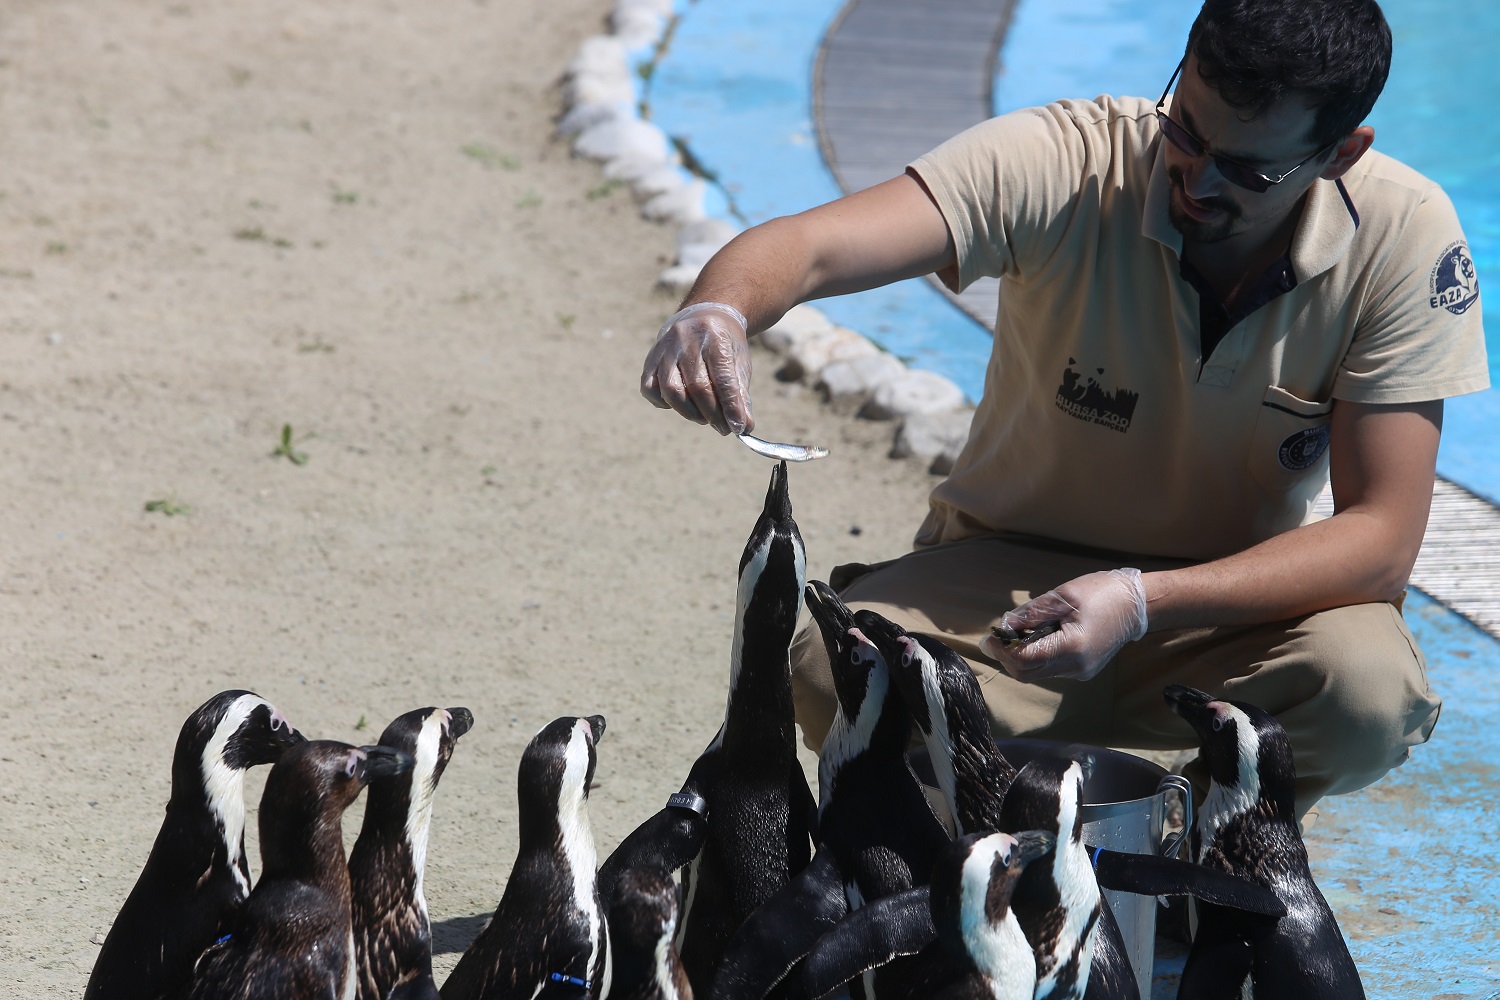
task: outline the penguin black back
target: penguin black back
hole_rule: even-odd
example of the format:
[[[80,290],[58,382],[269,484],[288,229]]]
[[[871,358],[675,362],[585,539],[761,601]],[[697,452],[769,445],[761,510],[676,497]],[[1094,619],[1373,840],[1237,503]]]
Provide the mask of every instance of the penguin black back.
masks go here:
[[[354,937],[358,974],[358,1000],[432,1000],[439,995],[432,973],[430,923],[422,887],[434,793],[459,739],[472,727],[473,717],[467,708],[426,708],[403,714],[386,727],[377,744],[406,752],[415,761],[412,771],[370,787],[361,832],[349,856]]]
[[[357,747],[334,741],[312,741],[290,748],[268,775],[259,815],[263,874],[226,935],[205,953],[194,971],[190,1000],[305,1000],[352,997],[355,988],[349,875],[344,853],[340,817],[368,782],[393,777],[410,769],[414,761],[401,751],[379,746]]]
[[[682,961],[695,992],[706,997],[731,937],[751,913],[782,889],[809,863],[816,808],[797,756],[790,678],[790,646],[801,608],[806,566],[804,546],[792,514],[785,462],[774,467],[762,509],[740,558],[727,706],[722,725],[667,806],[628,835],[599,871],[601,894],[607,902],[620,873],[632,868],[655,867],[673,871],[686,866],[682,876],[683,903],[678,940]]]
[[[1163,693],[1171,709],[1195,729],[1213,782],[1197,820],[1198,860],[1206,867],[1244,877],[1271,890],[1286,907],[1286,915],[1276,919],[1210,904],[1199,905],[1199,930],[1182,976],[1179,997],[1230,995],[1250,976],[1257,1000],[1276,998],[1347,1000],[1365,997],[1360,978],[1330,907],[1313,880],[1295,812],[1295,767],[1284,729],[1272,715],[1249,703],[1220,699],[1184,685],[1170,685]]]
[[[495,914],[460,959],[441,989],[443,1000],[504,1000],[512,998],[601,996],[610,991],[608,934],[595,880],[596,853],[587,810],[588,789],[596,766],[596,745],[605,730],[603,717],[561,717],[541,729],[525,748],[519,768],[518,785],[520,839],[516,859]]]
[[[244,852],[243,774],[251,766],[276,762],[286,748],[305,741],[273,706],[250,691],[230,690],[215,695],[193,712],[181,726],[173,758],[171,794],[163,823],[141,874],[119,912],[95,962],[84,1000],[144,1000],[170,994],[186,986],[201,952],[221,936],[250,893],[250,871]]]
[[[678,908],[677,887],[665,870],[631,869],[621,875],[608,911],[613,975],[610,1000],[692,1000],[692,991],[674,945]]]

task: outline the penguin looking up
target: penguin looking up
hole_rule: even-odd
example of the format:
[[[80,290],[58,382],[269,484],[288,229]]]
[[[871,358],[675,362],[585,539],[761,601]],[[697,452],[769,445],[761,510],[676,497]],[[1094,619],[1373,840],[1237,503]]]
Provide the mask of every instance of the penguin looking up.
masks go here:
[[[882,645],[898,689],[922,735],[937,781],[952,812],[958,834],[998,831],[1001,803],[1016,773],[995,744],[987,709],[972,669],[960,655],[940,641],[926,635],[909,633],[870,610],[856,611],[855,620]]]
[[[351,919],[350,879],[343,846],[341,815],[368,782],[394,777],[411,769],[414,760],[402,751],[380,746],[357,747],[334,741],[311,741],[287,749],[268,776],[259,811],[262,875],[228,932],[204,953],[194,971],[190,1000],[306,1000],[353,997],[355,990],[355,959]]]
[[[676,930],[678,907],[677,886],[666,872],[658,869],[632,869],[620,875],[608,913],[612,968],[611,1000],[692,1000],[693,995],[673,942]]]
[[[1287,911],[1281,918],[1260,916],[1210,904],[1199,905],[1199,927],[1181,979],[1179,997],[1236,996],[1248,974],[1257,998],[1315,998],[1319,1000],[1348,1000],[1365,997],[1358,972],[1331,909],[1312,878],[1295,811],[1295,767],[1285,731],[1272,715],[1248,703],[1213,698],[1205,692],[1182,685],[1169,685],[1163,694],[1171,709],[1195,729],[1213,781],[1197,819],[1198,859],[1203,866],[1247,878],[1272,891]]]
[[[781,890],[809,863],[816,807],[797,756],[790,677],[790,646],[801,609],[806,566],[803,544],[792,514],[785,463],[779,463],[772,473],[763,507],[740,559],[727,708],[721,728],[691,768],[680,792],[668,797],[668,805],[627,836],[602,867],[599,876],[601,894],[608,902],[620,873],[632,868],[653,867],[673,871],[682,868],[683,905],[678,940],[682,961],[696,994],[707,997],[730,938],[753,911]]]
[[[222,935],[250,893],[250,871],[244,848],[244,774],[249,767],[276,762],[287,748],[306,741],[272,705],[249,691],[231,690],[216,694],[192,713],[181,726],[174,753],[166,815],[141,874],[119,912],[98,955],[85,992],[85,1000],[145,1000],[171,994],[187,984],[199,955]]]
[[[370,786],[361,831],[349,857],[355,949],[358,969],[358,1000],[436,1000],[439,994],[432,974],[430,921],[422,887],[434,793],[459,739],[473,726],[473,716],[466,708],[426,708],[405,713],[387,726],[377,743],[408,753],[415,762],[411,772]]]
[[[518,772],[519,840],[516,858],[495,913],[463,955],[441,988],[443,1000],[529,1000],[536,997],[603,997],[610,992],[608,933],[596,883],[596,852],[588,812],[588,794],[596,763],[596,746],[606,727],[603,716],[558,718],[542,728],[525,747]]]
[[[891,675],[879,646],[856,625],[854,615],[828,585],[815,581],[807,585],[806,602],[827,649],[837,702],[834,718],[821,750],[819,770],[818,850],[812,863],[781,893],[752,916],[736,936],[711,993],[729,1000],[757,1000],[815,946],[817,939],[850,912],[872,901],[926,882],[937,852],[951,839],[931,807],[905,756],[912,718],[891,685]]]
[[[1024,869],[1012,895],[1012,907],[1036,957],[1037,1000],[1134,1000],[1140,991],[1126,954],[1123,936],[1101,894],[1082,837],[1082,788],[1093,763],[1092,755],[1080,760],[1038,758],[1019,771],[1002,805],[1003,833],[1039,829],[1056,835],[1055,850]]]

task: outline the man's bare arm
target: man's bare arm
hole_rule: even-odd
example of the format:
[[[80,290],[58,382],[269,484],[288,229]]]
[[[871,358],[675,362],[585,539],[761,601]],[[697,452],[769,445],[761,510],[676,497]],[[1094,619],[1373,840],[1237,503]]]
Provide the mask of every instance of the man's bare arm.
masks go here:
[[[689,419],[714,425],[722,433],[754,424],[749,414],[747,337],[776,323],[792,306],[808,300],[867,289],[954,266],[956,251],[943,217],[921,184],[911,175],[902,176],[794,216],[775,219],[740,234],[707,263],[683,304],[726,303],[744,316],[749,330],[742,330],[730,313],[709,310],[684,318],[667,329],[649,353],[642,371],[641,391],[654,405],[673,409]]]
[[[1184,569],[1143,575],[1151,630],[1214,625],[1256,623],[1283,620],[1334,607],[1396,599],[1405,586],[1419,550],[1429,514],[1443,405],[1441,401],[1381,406],[1337,401],[1333,412],[1330,443],[1330,472],[1336,511],[1329,519],[1299,527],[1232,556]]]

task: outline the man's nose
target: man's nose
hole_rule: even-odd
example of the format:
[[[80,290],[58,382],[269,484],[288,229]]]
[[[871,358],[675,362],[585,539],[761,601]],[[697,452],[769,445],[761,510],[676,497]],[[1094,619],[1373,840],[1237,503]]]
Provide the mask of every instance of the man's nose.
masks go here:
[[[1222,193],[1226,184],[1212,157],[1205,153],[1195,157],[1186,157],[1182,171],[1183,183],[1186,194],[1195,200],[1204,200]]]

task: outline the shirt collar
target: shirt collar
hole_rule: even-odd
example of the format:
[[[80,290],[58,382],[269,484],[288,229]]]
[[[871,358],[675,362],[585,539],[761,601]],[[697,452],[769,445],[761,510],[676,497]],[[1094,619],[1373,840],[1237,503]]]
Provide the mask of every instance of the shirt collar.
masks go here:
[[[1304,282],[1334,266],[1351,247],[1359,223],[1358,214],[1342,181],[1320,179],[1310,188],[1288,255],[1297,279]],[[1171,223],[1168,212],[1170,185],[1162,143],[1159,142],[1148,183],[1142,221],[1142,235],[1164,245],[1181,258],[1183,238]]]

